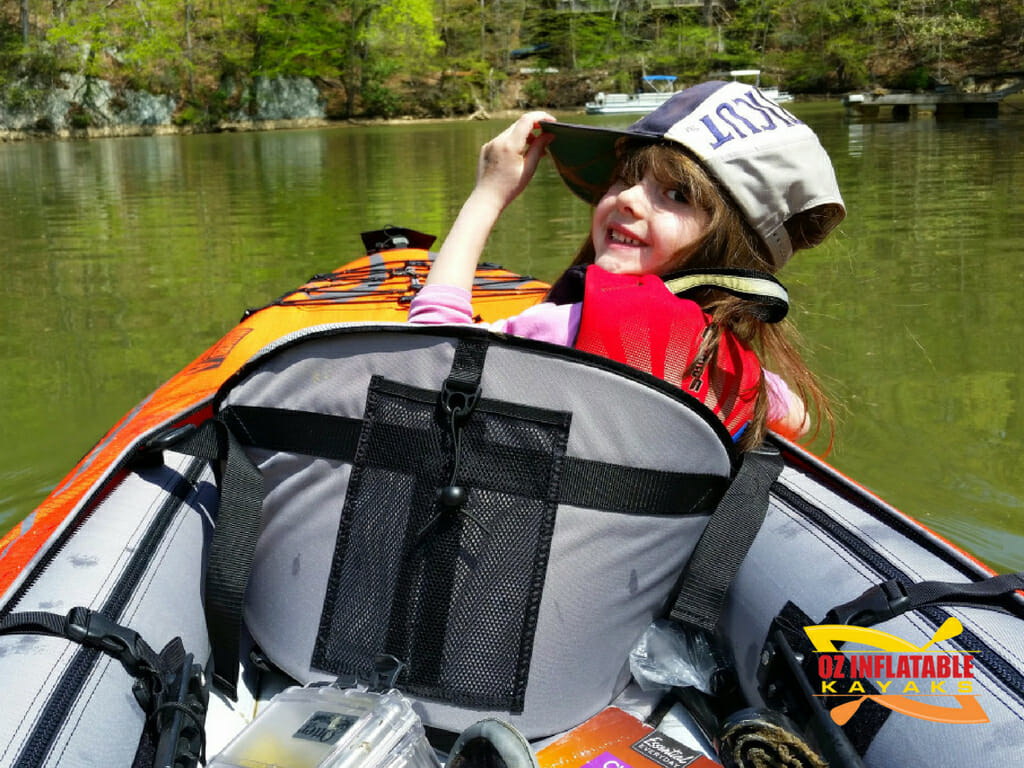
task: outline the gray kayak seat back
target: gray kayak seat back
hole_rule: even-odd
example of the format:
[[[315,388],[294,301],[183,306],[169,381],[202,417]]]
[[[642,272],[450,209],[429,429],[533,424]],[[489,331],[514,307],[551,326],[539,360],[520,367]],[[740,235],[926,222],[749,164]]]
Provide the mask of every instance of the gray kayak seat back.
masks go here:
[[[670,607],[680,575],[738,460],[728,433],[704,406],[661,380],[570,349],[490,334],[480,328],[346,325],[314,328],[275,344],[248,364],[219,396],[218,411],[261,474],[265,493],[244,606],[245,626],[270,661],[302,683],[371,673],[376,656],[389,653],[405,665],[397,685],[413,697],[426,724],[456,732],[488,715],[505,718],[531,739],[559,733],[580,723],[611,702],[629,681],[628,652],[651,621]]]

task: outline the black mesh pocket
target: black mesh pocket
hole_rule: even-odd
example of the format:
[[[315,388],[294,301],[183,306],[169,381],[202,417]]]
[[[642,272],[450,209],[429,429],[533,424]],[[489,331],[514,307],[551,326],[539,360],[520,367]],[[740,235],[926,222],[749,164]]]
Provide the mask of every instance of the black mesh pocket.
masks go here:
[[[459,705],[522,711],[533,641],[553,527],[571,414],[482,399],[454,441],[439,405],[439,395],[374,377],[371,383],[359,445],[346,496],[312,666],[332,674],[369,674],[375,654],[390,653],[406,663],[398,686],[411,693]],[[458,447],[458,483],[468,491],[465,503],[456,509],[442,506],[437,496],[453,470]]]

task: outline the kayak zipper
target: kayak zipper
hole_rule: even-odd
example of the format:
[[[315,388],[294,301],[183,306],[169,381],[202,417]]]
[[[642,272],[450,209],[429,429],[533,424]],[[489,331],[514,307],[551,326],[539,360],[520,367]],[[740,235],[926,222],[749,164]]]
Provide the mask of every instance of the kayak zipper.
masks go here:
[[[196,483],[207,465],[206,460],[195,458],[189,462],[183,474],[167,491],[168,495],[145,532],[127,566],[99,611],[113,621],[119,622],[135,587],[144,574],[178,512],[196,492]],[[75,654],[51,695],[32,732],[12,768],[39,768],[48,756],[54,741],[62,728],[92,669],[101,653],[97,649],[82,648]]]

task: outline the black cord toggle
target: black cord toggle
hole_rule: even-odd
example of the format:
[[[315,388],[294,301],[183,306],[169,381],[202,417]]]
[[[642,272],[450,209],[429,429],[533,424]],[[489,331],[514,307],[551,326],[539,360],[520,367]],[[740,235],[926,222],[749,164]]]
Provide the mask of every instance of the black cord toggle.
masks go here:
[[[461,453],[461,440],[462,430],[469,416],[480,400],[481,392],[479,385],[474,386],[448,378],[442,385],[441,404],[442,409],[448,416],[448,427],[454,451],[454,459],[448,485],[440,490],[439,497],[442,504],[447,509],[458,509],[464,504],[468,496],[466,489],[457,483]]]
[[[452,444],[454,457],[447,485],[439,489],[437,497],[442,510],[434,515],[425,523],[417,534],[417,539],[421,537],[438,522],[444,512],[460,513],[478,526],[486,535],[493,536],[491,530],[479,518],[463,508],[468,498],[468,489],[458,483],[461,454],[461,444],[462,432],[466,422],[481,398],[481,389],[478,383],[471,383],[451,376],[442,385],[440,400],[441,409],[447,417],[447,427]]]

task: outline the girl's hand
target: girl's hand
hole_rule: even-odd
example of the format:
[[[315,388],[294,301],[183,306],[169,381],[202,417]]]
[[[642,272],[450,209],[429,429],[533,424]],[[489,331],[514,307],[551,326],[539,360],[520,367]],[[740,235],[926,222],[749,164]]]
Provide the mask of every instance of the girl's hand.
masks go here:
[[[430,285],[447,285],[471,291],[476,267],[490,233],[502,211],[528,184],[547,145],[554,135],[533,133],[539,121],[555,121],[554,117],[544,112],[530,112],[522,116],[510,127],[482,147],[479,160],[476,186],[461,209],[432,266],[426,282]]]
[[[540,121],[555,121],[554,117],[543,111],[534,111],[523,115],[507,129],[482,147],[479,158],[476,185],[474,196],[481,195],[502,210],[523,191],[531,179],[546,147],[554,137],[550,134],[535,132]]]

